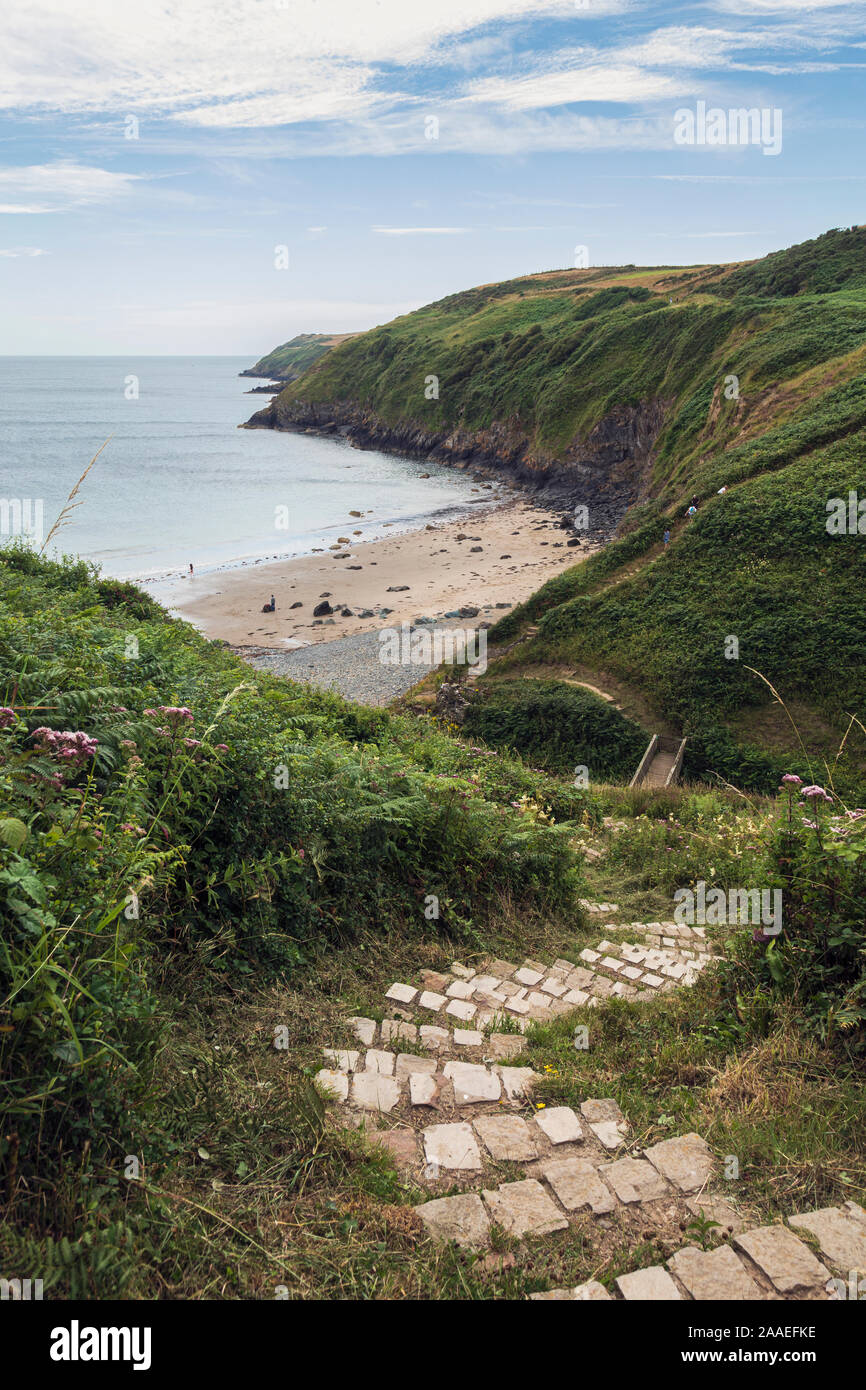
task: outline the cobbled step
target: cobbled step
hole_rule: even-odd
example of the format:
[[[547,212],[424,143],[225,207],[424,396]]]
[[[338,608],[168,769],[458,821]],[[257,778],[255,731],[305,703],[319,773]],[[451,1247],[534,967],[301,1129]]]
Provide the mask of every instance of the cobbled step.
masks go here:
[[[555,1289],[529,1295],[529,1300],[688,1301],[842,1301],[857,1295],[857,1282],[866,1272],[866,1211],[851,1200],[840,1207],[790,1215],[787,1226],[779,1224],[750,1229],[709,1251],[687,1245],[672,1255],[665,1266],[651,1266],[617,1277],[614,1295],[594,1280],[570,1289]],[[822,1259],[818,1258],[790,1227],[806,1231],[816,1239]]]

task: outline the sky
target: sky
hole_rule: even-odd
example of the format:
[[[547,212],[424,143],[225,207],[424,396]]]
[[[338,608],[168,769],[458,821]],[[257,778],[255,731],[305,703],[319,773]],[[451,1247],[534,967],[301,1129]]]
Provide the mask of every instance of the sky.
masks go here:
[[[3,8],[0,32],[0,354],[233,354],[255,358],[298,333],[363,330],[468,286],[575,264],[704,264],[749,259],[837,227],[865,221],[866,0],[718,0],[713,4],[660,4],[645,0],[134,0],[30,0]],[[728,113],[755,109],[756,123]]]

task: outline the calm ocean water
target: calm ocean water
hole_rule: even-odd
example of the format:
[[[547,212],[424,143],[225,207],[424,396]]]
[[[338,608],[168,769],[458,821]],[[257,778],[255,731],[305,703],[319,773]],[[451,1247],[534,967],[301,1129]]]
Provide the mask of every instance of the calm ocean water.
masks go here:
[[[122,578],[175,573],[194,563],[197,570],[249,559],[304,554],[360,529],[367,540],[421,525],[432,517],[456,514],[479,497],[469,476],[440,466],[352,448],[343,441],[267,431],[240,430],[236,427],[267,402],[268,396],[246,394],[254,381],[237,377],[249,359],[216,357],[0,358],[0,499],[42,499],[46,535],[70,491],[101,443],[112,436],[78,494],[81,501],[51,551],[78,554],[100,563],[105,574]],[[361,519],[348,516],[352,509],[365,513]]]

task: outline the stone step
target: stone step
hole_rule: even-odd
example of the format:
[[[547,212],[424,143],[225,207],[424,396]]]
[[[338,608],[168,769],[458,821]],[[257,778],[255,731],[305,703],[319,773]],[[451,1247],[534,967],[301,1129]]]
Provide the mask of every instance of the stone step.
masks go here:
[[[407,1021],[422,1016],[452,1027],[459,1023],[471,1031],[502,1027],[504,1019],[522,1030],[531,1021],[545,1021],[580,1007],[597,1007],[597,1000],[608,997],[642,998],[677,986],[693,984],[713,958],[700,937],[679,938],[659,936],[659,944],[602,939],[595,949],[586,947],[579,954],[581,964],[559,959],[551,965],[528,959],[521,965],[498,960],[489,961],[477,971],[454,961],[449,972],[421,971],[421,986],[396,981],[386,990],[385,998]]]
[[[595,1280],[570,1289],[556,1289],[529,1295],[530,1300],[701,1301],[836,1301],[859,1297],[857,1276],[866,1273],[866,1211],[851,1201],[842,1206],[788,1216],[788,1226],[778,1224],[747,1230],[734,1237],[733,1244],[724,1243],[709,1251],[685,1245],[667,1261],[667,1267],[651,1266],[617,1277],[614,1296]],[[823,1264],[789,1227],[801,1228],[815,1238],[828,1265]]]

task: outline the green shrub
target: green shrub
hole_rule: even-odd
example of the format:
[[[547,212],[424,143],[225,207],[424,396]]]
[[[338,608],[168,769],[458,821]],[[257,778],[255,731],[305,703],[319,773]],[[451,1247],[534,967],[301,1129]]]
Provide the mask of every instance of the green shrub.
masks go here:
[[[464,726],[466,732],[495,746],[511,748],[556,772],[570,772],[580,765],[587,768],[590,783],[630,778],[645,749],[649,735],[599,697],[586,690],[556,681],[519,680],[498,682],[480,691],[480,695],[468,708]]]

